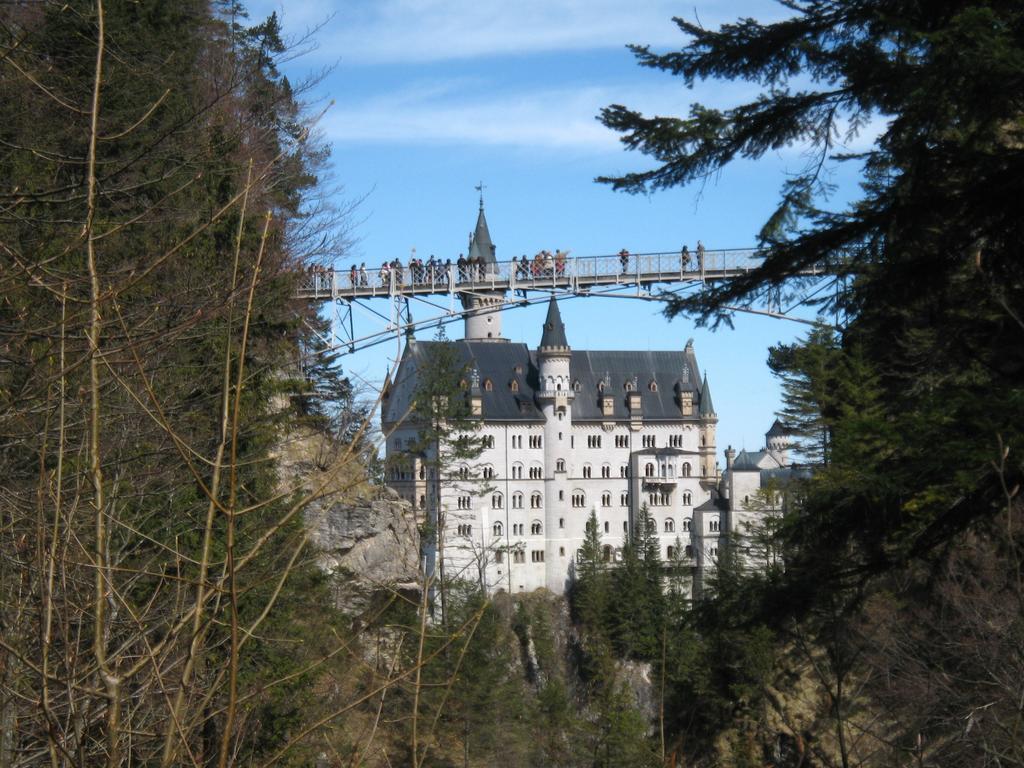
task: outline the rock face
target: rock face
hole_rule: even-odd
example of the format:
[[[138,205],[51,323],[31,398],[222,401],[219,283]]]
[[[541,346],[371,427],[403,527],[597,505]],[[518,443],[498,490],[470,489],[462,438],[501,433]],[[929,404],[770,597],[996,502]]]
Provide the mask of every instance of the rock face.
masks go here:
[[[335,595],[338,609],[357,614],[367,608],[375,592],[397,590],[417,590],[419,581],[419,536],[414,513],[408,503],[391,496],[369,500],[359,500],[349,503],[313,503],[306,509],[306,523],[315,546],[319,549],[321,568],[336,576]]]

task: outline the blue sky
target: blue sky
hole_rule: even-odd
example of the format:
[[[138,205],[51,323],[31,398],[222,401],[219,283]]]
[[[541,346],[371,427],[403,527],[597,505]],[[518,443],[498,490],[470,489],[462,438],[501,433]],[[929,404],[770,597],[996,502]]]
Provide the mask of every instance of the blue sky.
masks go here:
[[[624,247],[634,252],[676,250],[701,238],[709,249],[749,246],[774,205],[785,173],[798,171],[808,161],[798,147],[736,164],[700,185],[640,197],[616,193],[592,179],[648,167],[646,157],[625,151],[615,135],[596,122],[599,108],[616,102],[651,113],[682,115],[694,101],[723,108],[750,98],[758,92],[748,83],[715,82],[687,90],[677,77],[637,66],[627,43],[649,44],[658,51],[681,47],[686,40],[670,19],[677,14],[711,27],[747,15],[763,20],[778,19],[784,10],[767,0],[692,2],[589,0],[364,0],[257,1],[248,3],[253,21],[276,9],[288,36],[299,37],[320,24],[314,49],[283,67],[293,80],[327,66],[334,67],[309,96],[325,113],[318,128],[333,148],[333,172],[346,200],[361,199],[355,215],[355,246],[340,262],[373,265],[397,257],[407,262],[413,246],[421,257],[457,258],[476,220],[478,182],[484,182],[487,219],[499,259],[560,248],[580,256],[614,253]],[[656,303],[597,297],[563,302],[562,312],[570,345],[590,349],[679,349],[693,336],[700,365],[708,372],[719,420],[718,447],[758,449],[779,405],[779,387],[764,365],[769,345],[796,340],[808,327],[794,322],[737,314],[734,328],[710,333],[686,319],[664,320]],[[392,342],[344,359],[346,371],[378,385],[397,352]],[[543,306],[504,313],[505,336],[535,346],[539,338]],[[357,314],[357,333],[374,331],[373,320]],[[834,177],[842,190],[854,187],[848,170]],[[449,326],[449,337],[461,336],[460,324]]]

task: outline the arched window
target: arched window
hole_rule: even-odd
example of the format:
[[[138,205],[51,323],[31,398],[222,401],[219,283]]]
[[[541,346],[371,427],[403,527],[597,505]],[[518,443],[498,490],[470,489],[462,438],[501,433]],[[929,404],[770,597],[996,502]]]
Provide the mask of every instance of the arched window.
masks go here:
[[[574,381],[572,386],[574,391],[579,392],[582,388],[581,383],[577,380],[575,381]]]
[[[584,478],[591,478],[592,474],[592,470],[591,465],[588,463],[583,465],[582,474]]]
[[[577,489],[572,492],[572,508],[585,508],[586,504],[586,498],[585,493],[581,490]]]
[[[498,537],[502,536],[503,530],[502,523],[499,521],[494,523],[492,527],[492,532],[494,537]]]
[[[666,549],[666,560],[672,560],[675,555],[675,549],[672,545],[668,545]]]
[[[537,492],[533,492],[531,495],[531,508],[536,509],[542,508],[543,505],[541,493]]]
[[[610,507],[611,505],[612,496],[610,492],[604,492],[602,495],[602,507]]]
[[[664,532],[671,533],[675,531],[675,526],[673,518],[666,518],[664,522]]]
[[[651,380],[649,383],[648,387],[649,391],[653,392],[657,392],[658,388],[657,384],[655,380]]]
[[[561,472],[566,472],[566,465],[564,459],[556,459],[556,471]]]
[[[688,517],[682,521],[682,530],[685,532],[689,532],[691,529],[691,521]]]
[[[522,479],[523,475],[523,465],[517,462],[512,465],[512,479]]]
[[[486,378],[483,383],[484,390],[489,392],[493,390],[493,384],[492,379]]]
[[[654,476],[655,469],[653,463],[649,462],[645,464],[645,476],[650,477]]]
[[[604,532],[609,534],[610,530],[610,525],[609,521],[605,521],[603,525],[604,525]]]
[[[503,495],[500,493],[492,494],[492,509],[503,509]]]
[[[519,386],[518,381],[514,379],[510,381],[509,387],[512,392],[519,392]]]
[[[541,535],[543,531],[543,527],[541,521],[533,521],[531,524],[531,535]]]
[[[512,497],[512,509],[519,509],[523,508],[523,502],[524,498],[522,492],[515,492]]]
[[[612,547],[609,545],[605,545],[602,549],[602,562],[611,562],[612,558]]]
[[[692,503],[692,495],[690,491],[685,491],[682,495],[682,502],[684,506],[690,506]]]
[[[493,478],[495,473],[493,466],[487,465],[483,467],[482,474],[485,479],[489,479]]]
[[[690,477],[692,472],[691,466],[689,462],[684,462],[682,466],[682,471],[681,473],[683,477]]]
[[[598,383],[598,391],[599,393],[603,393],[605,389],[605,386],[603,381],[602,381]]]
[[[602,478],[611,478],[611,468],[609,464],[606,463],[601,466],[601,474]]]

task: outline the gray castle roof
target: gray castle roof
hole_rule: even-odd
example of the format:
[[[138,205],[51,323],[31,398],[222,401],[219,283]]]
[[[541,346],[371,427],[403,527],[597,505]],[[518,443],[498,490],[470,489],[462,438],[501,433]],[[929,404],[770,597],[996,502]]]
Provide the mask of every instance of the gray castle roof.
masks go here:
[[[468,254],[468,258],[480,258],[483,263],[496,264],[495,247],[492,243],[484,212],[482,200],[481,202],[476,227],[471,240]]]
[[[543,328],[544,328],[540,344],[540,348],[563,347],[568,347],[564,326],[561,318],[556,299],[552,296],[549,302],[547,316]]]
[[[766,437],[785,436],[791,434],[791,430],[781,423],[780,419],[775,419],[775,420],[768,432],[766,433]]]
[[[605,393],[613,395],[612,421],[628,421],[631,415],[627,407],[627,384],[640,394],[643,419],[650,421],[681,421],[679,393],[689,391],[698,403],[698,368],[692,345],[681,351],[572,351],[569,376],[576,395],[572,403],[573,422],[606,421],[600,403]],[[537,353],[523,344],[465,340],[452,341],[466,370],[477,369],[481,382],[482,412],[485,420],[503,422],[544,422],[534,396],[539,386]],[[394,423],[403,418],[412,400],[418,368],[439,342],[414,341],[408,345],[389,392],[382,419],[383,423]],[[699,416],[684,417],[696,421]]]

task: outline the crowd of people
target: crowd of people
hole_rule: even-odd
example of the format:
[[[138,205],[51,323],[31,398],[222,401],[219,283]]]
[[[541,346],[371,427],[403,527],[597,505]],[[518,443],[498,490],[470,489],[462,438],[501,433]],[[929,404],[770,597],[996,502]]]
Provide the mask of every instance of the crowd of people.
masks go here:
[[[487,263],[478,257],[468,257],[460,253],[455,265],[450,258],[443,262],[433,255],[426,261],[413,256],[405,266],[397,259],[383,262],[378,272],[379,284],[383,287],[405,285],[444,285],[452,279],[459,283],[482,281],[487,278]],[[519,281],[555,276],[560,277],[565,275],[569,251],[558,249],[553,253],[548,250],[541,250],[531,258],[524,254],[520,257],[513,257],[509,269],[509,277]],[[704,270],[705,246],[698,240],[695,252],[691,253],[687,245],[683,245],[680,254],[680,270],[685,271],[700,271]],[[369,286],[369,274],[364,263],[357,266],[353,264],[349,271],[349,282],[353,288]],[[633,255],[624,248],[617,254],[623,274],[629,274]]]

